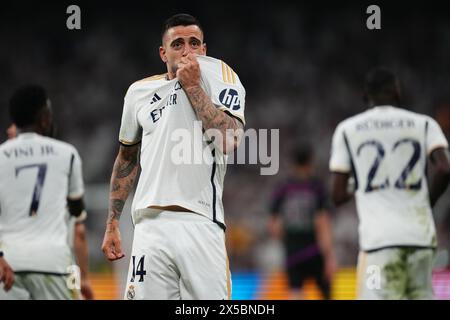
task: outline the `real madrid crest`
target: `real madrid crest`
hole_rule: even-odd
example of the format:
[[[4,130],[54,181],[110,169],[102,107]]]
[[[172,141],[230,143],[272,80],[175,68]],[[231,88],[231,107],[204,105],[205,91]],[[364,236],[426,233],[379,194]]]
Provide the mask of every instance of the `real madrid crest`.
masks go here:
[[[133,284],[132,286],[131,284],[128,288],[127,295],[127,299],[129,300],[133,300],[135,297],[135,292]]]

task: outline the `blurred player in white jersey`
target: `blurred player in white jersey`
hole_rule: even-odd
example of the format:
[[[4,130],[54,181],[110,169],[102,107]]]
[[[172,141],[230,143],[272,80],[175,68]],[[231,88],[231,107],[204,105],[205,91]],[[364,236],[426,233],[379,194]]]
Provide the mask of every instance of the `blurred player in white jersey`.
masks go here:
[[[51,138],[53,127],[51,106],[44,89],[35,85],[23,87],[16,91],[10,100],[10,112],[12,120],[17,127],[18,136],[5,142],[0,147],[0,173],[2,177],[0,184],[0,250],[3,258],[0,264],[8,263],[15,274],[14,285],[8,290],[0,289],[0,299],[72,299],[72,290],[66,280],[69,267],[72,263],[71,252],[68,243],[68,225],[66,221],[66,210],[76,217],[81,215],[84,210],[84,206],[82,197],[84,192],[82,175],[81,160],[75,148],[68,144]]]
[[[333,174],[333,199],[336,204],[344,203],[351,198],[348,187],[350,177],[354,178],[356,203],[359,219],[360,254],[358,261],[358,298],[363,299],[429,299],[433,298],[432,281],[432,270],[434,254],[437,243],[432,208],[439,197],[446,189],[450,178],[450,158],[448,150],[448,143],[436,121],[429,117],[400,108],[400,93],[398,80],[392,72],[383,68],[377,68],[369,73],[366,80],[366,96],[370,109],[343,121],[337,126],[333,137],[330,164],[330,169]],[[426,167],[430,162],[436,169],[429,188],[427,184]]]
[[[89,257],[88,246],[85,222],[87,217],[86,211],[83,211],[81,215],[77,217],[73,216],[67,210],[68,236],[68,243],[71,249],[73,257],[73,264],[79,266],[80,278],[80,291],[74,289],[74,298],[77,299],[94,300],[94,292],[89,277]],[[17,127],[13,122],[7,129],[6,131],[8,139],[12,139],[17,137]]]
[[[243,130],[244,121],[245,91],[236,73],[222,61],[206,56],[206,46],[202,28],[195,18],[186,14],[178,14],[168,19],[163,28],[160,56],[167,68],[167,73],[142,80],[131,85],[125,97],[119,140],[121,144],[114,166],[111,181],[109,216],[102,248],[108,259],[115,260],[123,257],[119,229],[119,219],[138,170],[138,159],[142,170],[132,206],[132,215],[135,226],[133,246],[125,295],[125,299],[230,299],[231,287],[229,270],[225,244],[225,226],[222,199],[223,182],[226,169],[226,155],[237,147]],[[193,162],[192,158],[180,163],[178,156],[181,150],[201,162]],[[209,132],[216,129],[214,136]]]

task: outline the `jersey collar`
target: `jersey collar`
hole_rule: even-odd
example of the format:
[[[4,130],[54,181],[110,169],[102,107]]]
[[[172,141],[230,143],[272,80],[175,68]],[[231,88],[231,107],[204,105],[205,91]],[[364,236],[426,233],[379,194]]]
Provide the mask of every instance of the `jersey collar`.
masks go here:
[[[17,136],[18,139],[28,139],[33,138],[38,136],[40,135],[34,132],[22,132],[24,133],[19,133]]]
[[[374,106],[373,109],[376,110],[386,110],[395,108],[394,106],[390,105],[376,105],[378,106]]]

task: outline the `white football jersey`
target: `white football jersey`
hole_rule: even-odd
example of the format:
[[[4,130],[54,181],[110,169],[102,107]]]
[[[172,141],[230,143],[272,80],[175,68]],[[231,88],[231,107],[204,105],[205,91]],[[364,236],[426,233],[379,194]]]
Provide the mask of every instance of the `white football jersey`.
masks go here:
[[[132,207],[133,220],[137,210],[153,206],[162,206],[177,205],[205,216],[224,227],[224,213],[222,200],[223,182],[226,170],[226,156],[213,146],[203,134],[201,124],[177,78],[168,81],[165,74],[152,77],[133,83],[126,93],[119,137],[119,141],[125,145],[132,145],[141,142],[141,151],[140,158],[141,172]],[[220,60],[205,56],[197,56],[201,72],[201,86],[217,107],[239,119],[244,123],[245,91],[237,75],[230,67]]]
[[[67,241],[68,237],[67,210],[67,198],[76,199],[81,198],[84,192],[81,160],[76,149],[69,144],[33,133],[23,133],[16,138],[7,141],[0,146],[0,219],[0,248],[4,251],[5,257],[15,271],[23,271],[57,273],[62,274],[67,272],[67,268],[72,262],[70,248]]]
[[[360,248],[365,251],[395,246],[437,247],[435,227],[429,200],[426,172],[427,158],[434,149],[442,147],[447,148],[448,144],[438,124],[430,117],[391,106],[378,106],[345,120],[338,125],[334,133],[332,144],[331,157],[329,165],[332,172],[353,173],[355,181],[355,193],[357,209],[360,223],[359,228]]]

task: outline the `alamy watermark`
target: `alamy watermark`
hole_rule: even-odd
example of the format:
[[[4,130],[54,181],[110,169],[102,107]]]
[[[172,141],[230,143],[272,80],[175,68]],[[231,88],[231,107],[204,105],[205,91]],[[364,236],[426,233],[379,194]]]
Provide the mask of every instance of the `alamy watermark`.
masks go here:
[[[66,13],[69,14],[66,21],[66,27],[70,30],[81,30],[81,10],[80,6],[76,5],[69,5],[66,10]],[[369,5],[366,10],[366,13],[370,15],[366,20],[366,25],[367,29],[372,30],[377,30],[381,29],[381,8],[377,5]]]
[[[380,290],[381,288],[381,268],[377,265],[369,265],[366,270],[366,274],[368,275],[366,279],[366,285],[369,290]]]
[[[69,290],[80,290],[81,286],[81,274],[79,266],[75,265],[71,265],[67,267],[66,271],[68,275],[66,279],[66,285]]]
[[[367,7],[366,13],[371,15],[367,18],[366,23],[366,25],[369,30],[380,30],[381,28],[381,10],[379,6],[377,5],[371,5]]]
[[[274,175],[278,173],[279,167],[279,129],[255,129],[251,128],[246,130],[226,130],[225,135],[219,130],[215,129],[202,130],[202,121],[195,121],[193,130],[185,128],[177,129],[171,132],[170,136],[171,146],[170,155],[172,163],[176,165],[181,165],[185,164],[194,165],[206,164],[210,165],[214,162],[218,164],[242,164],[261,165],[260,172],[261,175]],[[234,152],[227,152],[227,150],[232,150],[235,143],[239,143],[239,147]],[[223,154],[227,153],[227,156],[219,156],[219,151]],[[213,156],[212,152],[213,149],[218,151]]]
[[[66,12],[66,13],[71,15],[66,19],[66,25],[69,30],[80,30],[81,28],[81,10],[79,6],[77,5],[71,5],[67,7]]]

